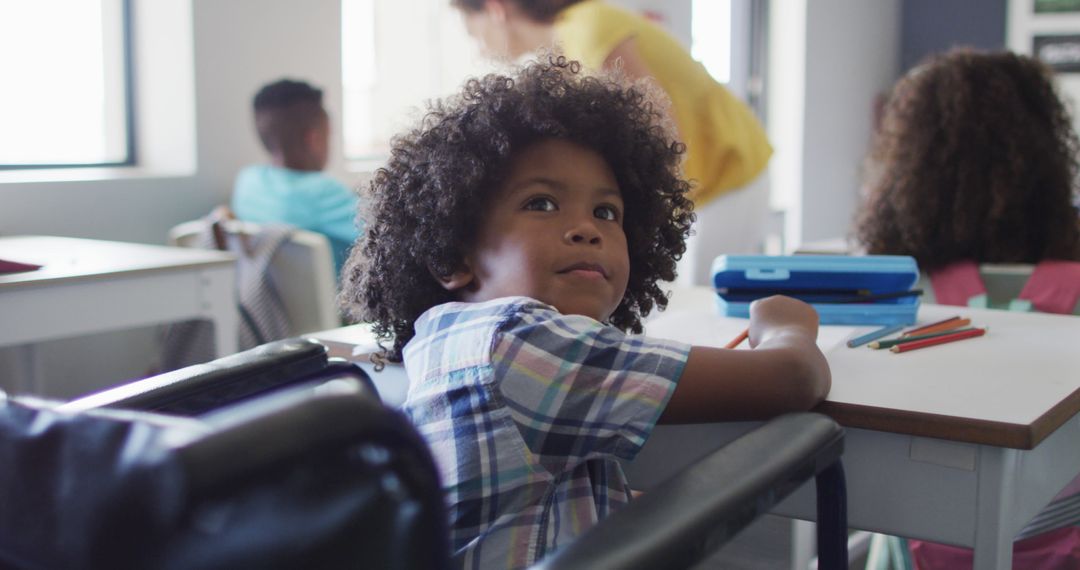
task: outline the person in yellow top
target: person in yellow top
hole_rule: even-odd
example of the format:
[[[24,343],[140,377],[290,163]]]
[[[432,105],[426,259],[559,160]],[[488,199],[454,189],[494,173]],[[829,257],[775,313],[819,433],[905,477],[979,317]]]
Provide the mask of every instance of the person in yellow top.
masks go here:
[[[764,188],[734,192],[756,179],[764,170],[772,152],[764,130],[750,109],[708,74],[707,70],[690,56],[678,41],[656,24],[636,14],[601,0],[450,0],[462,12],[468,32],[480,42],[486,54],[498,59],[514,60],[542,48],[554,47],[571,59],[577,60],[588,70],[609,70],[619,66],[629,79],[650,78],[671,100],[670,114],[687,149],[684,170],[693,187],[692,195],[699,214],[698,242],[687,257],[696,259],[690,273],[707,274],[712,257],[720,253],[749,253],[757,247],[763,234],[768,201]]]

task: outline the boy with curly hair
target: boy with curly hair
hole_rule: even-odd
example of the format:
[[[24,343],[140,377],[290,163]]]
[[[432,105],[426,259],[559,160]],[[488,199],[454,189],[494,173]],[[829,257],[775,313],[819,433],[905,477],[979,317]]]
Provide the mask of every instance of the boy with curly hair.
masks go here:
[[[381,358],[404,362],[411,383],[405,409],[432,448],[444,482],[456,558],[463,568],[522,568],[566,544],[632,498],[617,458],[630,459],[640,449],[656,422],[720,421],[763,418],[816,405],[829,390],[829,367],[815,344],[818,317],[810,306],[782,296],[765,300],[752,307],[749,352],[708,348],[640,336],[642,316],[667,303],[658,281],[671,280],[694,214],[678,169],[682,148],[659,123],[663,114],[642,89],[607,78],[581,76],[578,64],[559,58],[528,65],[513,77],[495,74],[469,81],[459,97],[434,104],[417,128],[395,139],[389,164],[375,173],[369,231],[346,265],[344,301],[356,319],[372,322],[379,337],[391,340]]]

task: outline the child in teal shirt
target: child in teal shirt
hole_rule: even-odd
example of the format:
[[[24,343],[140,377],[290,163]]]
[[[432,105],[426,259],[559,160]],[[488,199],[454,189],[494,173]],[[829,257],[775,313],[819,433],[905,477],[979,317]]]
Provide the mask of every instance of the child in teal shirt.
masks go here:
[[[284,223],[323,234],[329,239],[334,256],[335,274],[339,273],[350,246],[361,233],[356,219],[358,195],[340,182],[323,173],[329,154],[329,118],[322,104],[322,91],[304,82],[283,79],[265,86],[255,95],[254,106],[256,127],[261,141],[271,156],[271,164],[247,166],[237,176],[231,206],[238,219],[260,223]]]

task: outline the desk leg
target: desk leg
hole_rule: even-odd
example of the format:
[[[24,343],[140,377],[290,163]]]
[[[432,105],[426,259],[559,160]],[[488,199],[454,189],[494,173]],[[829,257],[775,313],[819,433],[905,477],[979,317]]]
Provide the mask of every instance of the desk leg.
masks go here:
[[[41,396],[40,376],[38,368],[37,349],[36,343],[28,343],[15,348],[16,353],[20,370],[17,376],[20,380],[17,387],[19,395],[28,395]]]
[[[791,566],[792,570],[809,570],[811,561],[817,556],[817,523],[798,519],[791,519],[792,527],[792,553]]]
[[[974,568],[981,570],[1010,570],[1012,566],[1012,549],[1014,533],[1007,523],[1015,493],[1014,484],[1019,456],[1016,450],[986,446],[979,446],[978,477],[974,555]]]
[[[239,321],[235,288],[235,270],[232,266],[225,268],[217,268],[203,271],[201,275],[202,289],[202,303],[204,314],[214,323],[216,358],[237,353],[237,338]]]

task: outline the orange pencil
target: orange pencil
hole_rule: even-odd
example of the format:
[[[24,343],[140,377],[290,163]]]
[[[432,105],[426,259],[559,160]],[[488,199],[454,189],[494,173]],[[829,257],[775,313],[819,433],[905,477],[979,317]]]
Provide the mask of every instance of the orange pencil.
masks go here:
[[[956,318],[926,326],[921,328],[921,330],[909,331],[900,336],[904,337],[913,336],[948,331],[964,327],[970,325],[971,321],[967,318]]]
[[[916,327],[904,332],[901,336],[916,335],[922,334],[927,329],[932,328],[958,320],[962,317],[959,316],[954,316],[949,318],[922,326]]]
[[[956,333],[898,344],[888,349],[894,353],[900,353],[936,345],[982,336],[987,332],[988,328],[976,328]]]
[[[748,338],[749,332],[748,328],[743,331],[725,346],[726,349],[733,349],[739,346],[742,342]]]

